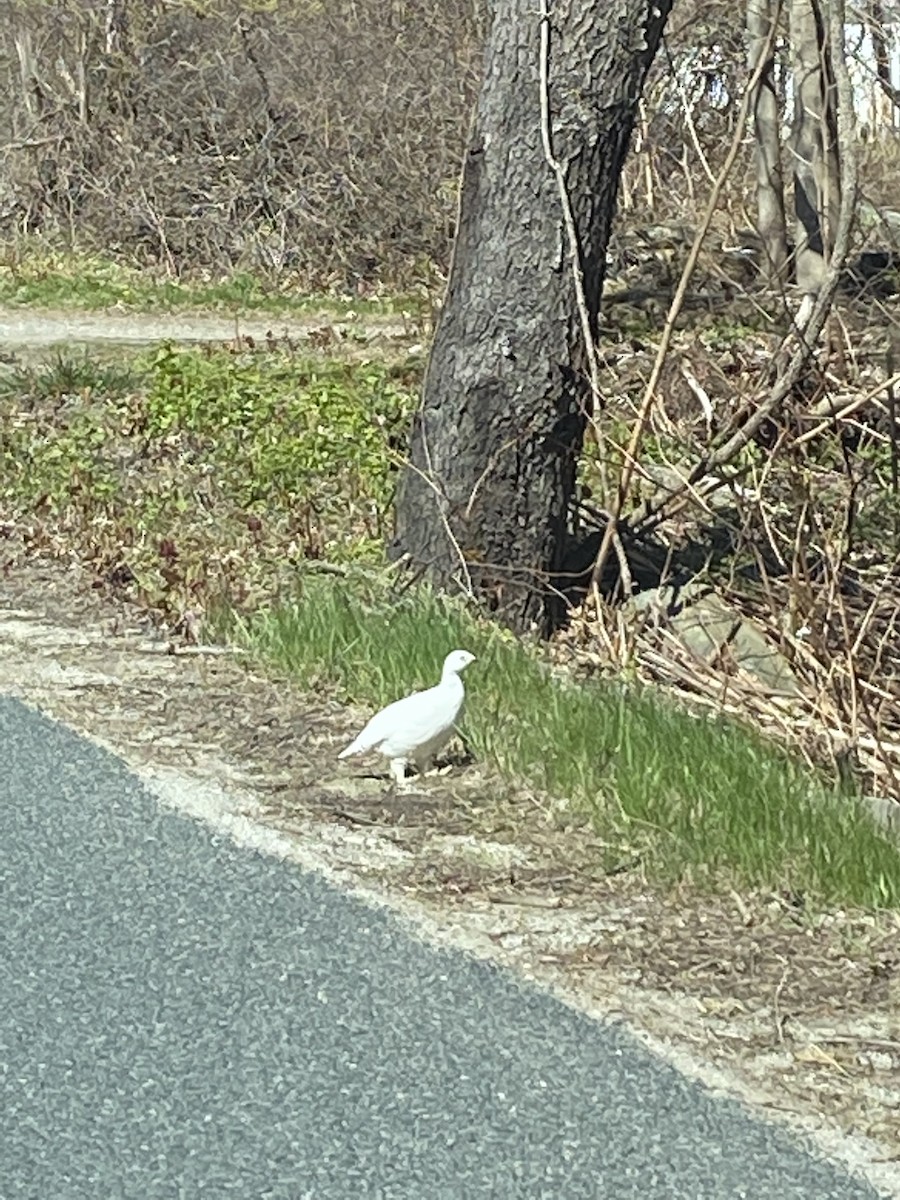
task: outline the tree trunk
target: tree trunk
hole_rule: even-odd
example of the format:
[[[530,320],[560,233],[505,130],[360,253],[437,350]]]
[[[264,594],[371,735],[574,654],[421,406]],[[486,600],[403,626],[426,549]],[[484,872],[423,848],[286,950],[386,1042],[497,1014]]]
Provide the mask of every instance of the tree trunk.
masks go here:
[[[774,28],[780,7],[775,0],[749,0],[747,9],[748,65],[751,76],[761,68],[751,101],[755,143],[757,225],[763,246],[765,275],[770,286],[776,287],[786,283],[788,268],[787,230],[781,155],[780,116],[774,78],[775,45]]]
[[[868,20],[876,67],[877,86],[874,95],[873,113],[872,117],[875,135],[882,137],[893,129],[895,122],[896,95],[892,83],[890,59],[890,48],[891,30],[885,19],[885,8],[880,0],[872,0]]]
[[[486,54],[484,78],[462,176],[459,218],[448,292],[437,326],[411,445],[411,463],[400,478],[394,555],[406,554],[441,587],[469,587],[512,627],[548,629],[560,611],[554,590],[566,554],[573,485],[591,397],[563,206],[541,139],[541,22],[536,0],[494,0]],[[658,45],[671,0],[555,0],[549,20],[548,91],[553,156],[562,168],[577,234],[588,320],[594,337],[607,248],[619,180],[645,76]]]
[[[817,294],[824,278],[833,243],[840,203],[840,185],[836,125],[836,93],[831,75],[829,45],[823,12],[819,0],[791,0],[790,27],[795,108],[793,138],[796,259],[796,280],[805,297]]]

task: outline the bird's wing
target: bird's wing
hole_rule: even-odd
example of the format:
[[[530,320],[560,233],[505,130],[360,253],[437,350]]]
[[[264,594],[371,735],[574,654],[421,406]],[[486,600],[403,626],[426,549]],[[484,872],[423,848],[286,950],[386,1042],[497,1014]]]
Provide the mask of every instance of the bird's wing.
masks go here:
[[[383,753],[396,757],[404,757],[415,754],[419,749],[442,737],[447,730],[451,729],[458,715],[462,697],[459,689],[440,685],[402,700],[390,715],[390,721],[385,723],[384,730],[385,735],[380,746]]]
[[[430,689],[414,693],[393,703],[374,715],[356,739],[339,757],[347,757],[353,754],[360,754],[376,748],[392,757],[405,757],[438,739],[454,725],[462,705],[463,691],[458,685],[440,684]]]
[[[419,709],[420,699],[428,694],[425,692],[415,692],[390,704],[375,714],[352,743],[338,757],[343,757],[364,753],[377,747],[397,730],[415,721],[415,714]]]

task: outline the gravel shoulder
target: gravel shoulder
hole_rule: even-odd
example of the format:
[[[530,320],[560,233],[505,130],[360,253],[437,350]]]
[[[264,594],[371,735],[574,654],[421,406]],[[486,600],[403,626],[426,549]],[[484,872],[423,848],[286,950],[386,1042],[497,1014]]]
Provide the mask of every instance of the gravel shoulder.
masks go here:
[[[179,646],[126,605],[99,591],[79,568],[32,558],[8,535],[0,578],[0,691],[17,696],[117,753],[165,803],[174,803],[247,843],[321,872],[356,893],[403,914],[427,941],[462,947],[538,981],[582,1011],[626,1022],[643,1041],[694,1077],[812,1135],[829,1154],[864,1172],[884,1195],[900,1195],[900,917],[839,913],[814,917],[778,895],[699,897],[685,891],[662,893],[627,871],[613,878],[597,873],[597,837],[574,816],[471,765],[426,781],[419,795],[395,797],[362,766],[337,763],[335,755],[361,717],[248,665],[242,656],[214,647]]]

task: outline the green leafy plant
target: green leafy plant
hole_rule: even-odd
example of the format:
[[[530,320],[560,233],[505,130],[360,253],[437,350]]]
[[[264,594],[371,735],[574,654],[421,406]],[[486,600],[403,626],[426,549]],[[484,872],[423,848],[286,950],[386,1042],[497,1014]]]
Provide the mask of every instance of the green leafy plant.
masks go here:
[[[179,349],[165,344],[153,357],[145,407],[145,433],[150,437],[189,435],[201,439],[205,452],[218,465],[236,502],[252,510],[312,502],[321,515],[351,512],[380,528],[393,488],[395,461],[388,440],[404,431],[414,400],[405,380],[390,369],[374,363],[354,364],[298,358],[290,354],[238,355]]]
[[[380,561],[396,475],[397,447],[403,445],[417,381],[416,368],[313,359],[271,349],[237,354],[223,348],[183,349],[165,345],[118,366],[88,356],[60,354],[44,365],[13,369],[0,384],[0,495],[4,518],[38,519],[75,544],[101,575],[127,579],[141,600],[167,613],[204,606],[223,594],[241,605],[293,578],[304,560],[321,557],[343,562]]]

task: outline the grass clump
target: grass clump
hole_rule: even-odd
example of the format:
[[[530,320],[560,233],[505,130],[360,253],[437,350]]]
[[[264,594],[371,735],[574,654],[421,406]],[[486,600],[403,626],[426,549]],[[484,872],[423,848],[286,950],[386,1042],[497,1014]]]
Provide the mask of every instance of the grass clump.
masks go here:
[[[472,650],[480,659],[467,676],[471,697],[463,731],[477,753],[505,773],[587,808],[605,839],[639,854],[647,870],[667,880],[686,879],[709,885],[732,883],[783,890],[829,902],[871,908],[900,906],[900,850],[881,835],[855,801],[836,793],[795,759],[738,724],[696,716],[637,688],[611,682],[577,684],[555,677],[531,649],[453,603],[424,591],[399,598],[376,586],[357,584],[349,591],[312,579],[292,603],[238,622],[231,630],[247,648],[295,674],[306,686],[332,685],[345,699],[374,707],[435,681],[443,655],[458,645]]]
[[[289,275],[276,286],[259,276],[241,271],[220,279],[170,279],[103,256],[53,248],[35,240],[6,247],[0,255],[0,305],[93,310],[114,308],[144,312],[166,312],[188,310],[267,313],[299,316],[315,313],[379,316],[406,313],[417,315],[424,311],[425,299],[413,296],[344,297],[333,295],[310,295],[300,291]]]

